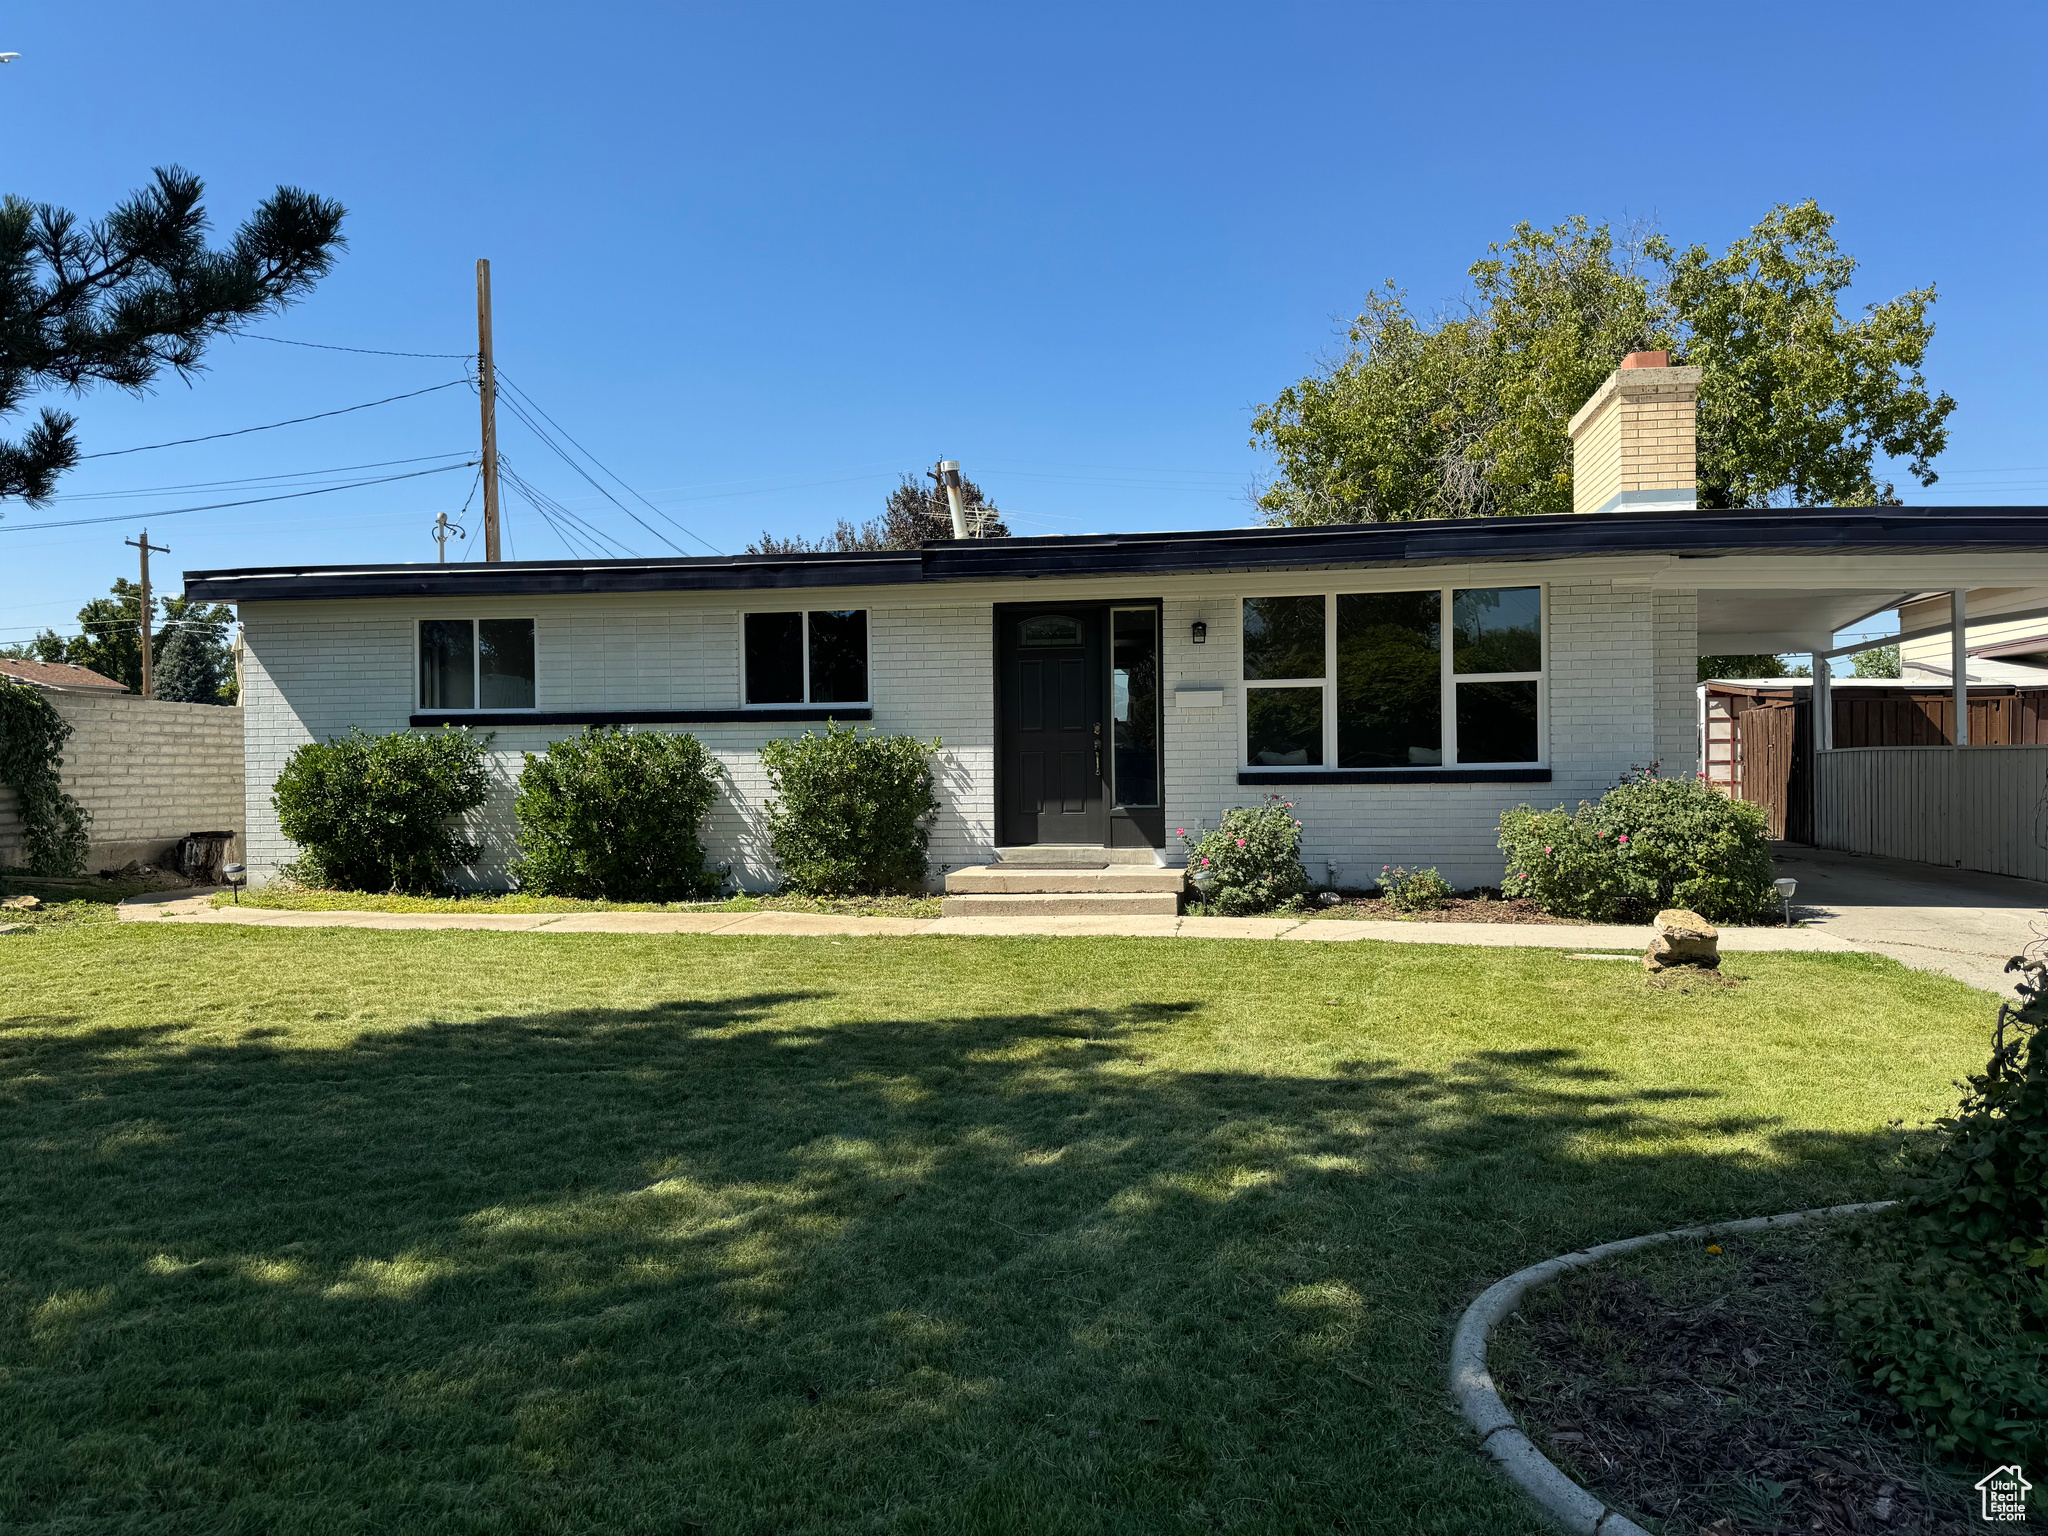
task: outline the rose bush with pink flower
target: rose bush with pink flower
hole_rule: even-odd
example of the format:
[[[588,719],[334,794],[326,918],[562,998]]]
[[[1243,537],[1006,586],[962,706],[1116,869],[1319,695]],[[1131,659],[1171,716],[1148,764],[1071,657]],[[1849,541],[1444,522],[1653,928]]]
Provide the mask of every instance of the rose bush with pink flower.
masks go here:
[[[1302,823],[1293,817],[1294,804],[1269,794],[1261,806],[1228,810],[1215,830],[1176,829],[1187,850],[1190,868],[1197,872],[1198,899],[1207,912],[1226,915],[1298,909],[1312,886],[1300,859]]]
[[[1769,922],[1775,913],[1774,867],[1767,841],[1764,809],[1728,797],[1696,777],[1660,778],[1653,768],[1633,770],[1594,803],[1581,802],[1577,812],[1516,807],[1499,818],[1499,846],[1507,861],[1503,895],[1526,897],[1552,914],[1592,921],[1646,922],[1659,910],[1682,906],[1718,923]]]

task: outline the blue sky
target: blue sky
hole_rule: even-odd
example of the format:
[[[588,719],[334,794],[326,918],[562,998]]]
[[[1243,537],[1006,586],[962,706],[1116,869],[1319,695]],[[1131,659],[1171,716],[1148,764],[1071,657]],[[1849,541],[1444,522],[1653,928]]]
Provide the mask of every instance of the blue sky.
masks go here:
[[[280,181],[345,202],[351,250],[312,298],[259,330],[334,346],[459,353],[474,347],[473,260],[493,259],[501,368],[626,482],[713,547],[735,552],[762,529],[810,533],[874,513],[898,473],[955,456],[1028,534],[1241,524],[1265,460],[1246,443],[1249,414],[1327,350],[1366,287],[1391,276],[1426,307],[1460,293],[1465,266],[1520,219],[1649,218],[1676,240],[1722,247],[1776,201],[1818,197],[1863,265],[1859,301],[1940,283],[1931,379],[1960,401],[1934,502],[2040,502],[2048,488],[2048,427],[2043,426],[2043,10],[2019,6],[956,6],[139,5],[0,7],[7,168],[0,189],[97,215],[164,162],[199,171],[223,232]],[[162,516],[234,489],[108,499],[105,494],[462,454],[476,441],[474,397],[457,388],[304,426],[88,462],[49,509],[6,508],[0,534],[0,642],[55,624],[132,567],[134,522],[35,531],[26,524],[148,510],[163,572],[316,560],[429,560],[433,515],[461,507],[470,471],[233,510]],[[207,375],[137,400],[102,392],[75,403],[88,453],[278,421],[449,381],[464,364],[245,342],[215,348]],[[637,553],[668,553],[508,419],[501,438],[514,466]],[[510,551],[528,559],[563,550],[536,514],[509,497]],[[312,486],[421,467],[405,464],[295,481]]]

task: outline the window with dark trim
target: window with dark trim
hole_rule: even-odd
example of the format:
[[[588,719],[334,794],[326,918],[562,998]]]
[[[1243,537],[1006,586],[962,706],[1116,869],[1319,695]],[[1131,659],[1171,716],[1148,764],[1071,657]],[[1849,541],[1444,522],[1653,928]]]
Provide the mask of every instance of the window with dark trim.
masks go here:
[[[418,708],[422,710],[471,711],[522,711],[536,708],[536,663],[535,622],[532,618],[422,619],[417,626]]]
[[[1542,588],[1525,586],[1244,598],[1244,729],[1242,762],[1247,769],[1320,769],[1424,772],[1544,763],[1545,680]]]
[[[752,613],[743,615],[743,701],[749,706],[800,704],[867,704],[869,695],[868,616],[866,609]]]

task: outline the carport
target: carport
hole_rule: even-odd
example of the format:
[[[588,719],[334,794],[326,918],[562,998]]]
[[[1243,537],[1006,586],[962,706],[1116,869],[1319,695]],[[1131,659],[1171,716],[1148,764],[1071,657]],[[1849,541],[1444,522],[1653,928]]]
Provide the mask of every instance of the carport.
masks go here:
[[[1812,707],[1811,838],[1817,848],[2048,881],[2048,746],[1979,744],[1969,741],[1967,622],[1970,589],[2036,586],[2048,592],[2048,508],[1882,508],[1847,549],[1673,558],[1638,581],[1652,591],[1695,594],[1700,654],[1810,653],[1815,658]],[[1946,744],[1837,747],[1833,665],[1858,651],[1933,634],[1950,641],[1956,726]],[[1947,622],[1837,646],[1838,632],[1931,593],[1949,594]],[[1998,609],[2001,621],[2048,616],[2043,607]]]

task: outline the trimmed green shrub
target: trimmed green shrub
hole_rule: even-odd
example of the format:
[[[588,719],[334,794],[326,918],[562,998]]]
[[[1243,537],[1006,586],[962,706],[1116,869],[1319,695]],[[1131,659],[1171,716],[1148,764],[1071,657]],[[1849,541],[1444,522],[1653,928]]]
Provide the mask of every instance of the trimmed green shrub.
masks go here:
[[[534,894],[639,902],[679,901],[718,894],[729,875],[728,866],[708,866],[698,830],[716,795],[722,767],[693,735],[627,731],[613,726],[552,743],[542,755],[527,753],[515,804],[520,855],[511,868],[515,883]]]
[[[1387,906],[1397,911],[1412,912],[1439,910],[1455,895],[1455,890],[1435,867],[1413,870],[1400,866],[1383,866],[1379,882],[1383,900]]]
[[[1311,885],[1300,858],[1302,823],[1292,815],[1295,805],[1269,793],[1261,806],[1226,810],[1217,828],[1211,831],[1175,829],[1187,851],[1189,870],[1206,909],[1220,915],[1240,915],[1300,907]]]
[[[283,834],[305,850],[292,873],[307,884],[321,888],[434,895],[451,888],[450,871],[479,857],[479,845],[463,838],[451,823],[484,803],[489,788],[483,757],[491,735],[446,726],[437,732],[372,735],[354,727],[346,736],[300,746],[288,758],[271,796]]]
[[[14,790],[22,826],[26,869],[35,874],[60,878],[84,873],[91,816],[61,785],[62,747],[73,731],[39,688],[0,678],[0,781]]]
[[[1520,806],[1501,814],[1498,844],[1507,861],[1502,894],[1530,899],[1547,913],[1589,921],[1643,922],[1667,907],[1690,909],[1713,922],[1740,923],[1770,920],[1776,905],[1765,810],[1719,793],[1699,778],[1660,778],[1652,770],[1634,770],[1593,805],[1582,801],[1576,813]]]
[[[1940,1450],[1992,1462],[2048,1462],[2048,1037],[2037,1002],[2047,968],[2024,961],[2026,1009],[2002,1008],[1992,1056],[1984,1073],[1970,1078],[1956,1115],[1938,1122],[1932,1142],[1910,1154],[1901,1202],[1852,1232],[1849,1273],[1824,1302],[1860,1371],[1918,1421]]]
[[[767,741],[759,752],[773,791],[765,807],[772,848],[788,891],[809,896],[875,894],[921,890],[928,872],[928,820],[938,809],[931,761],[941,742],[863,732],[828,720],[825,733]]]

